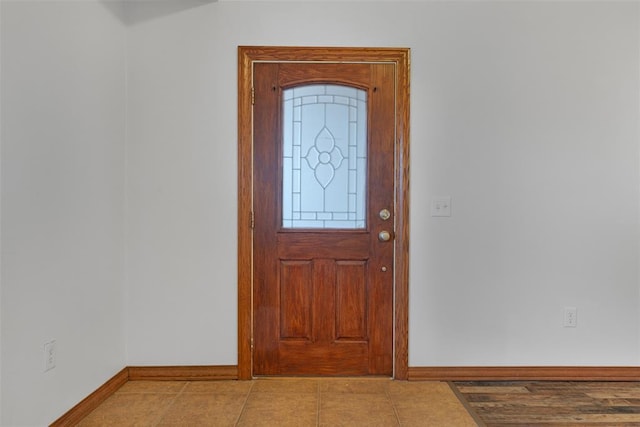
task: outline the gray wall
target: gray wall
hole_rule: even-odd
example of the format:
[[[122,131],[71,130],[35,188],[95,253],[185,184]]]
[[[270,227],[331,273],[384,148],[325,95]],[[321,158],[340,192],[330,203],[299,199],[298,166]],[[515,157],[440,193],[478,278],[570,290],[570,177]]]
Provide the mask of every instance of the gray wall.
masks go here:
[[[639,244],[640,5],[632,2],[263,2],[189,0],[184,2],[130,3],[126,11],[119,2],[2,2],[1,265],[1,425],[43,425],[52,421],[126,365],[237,364],[236,257],[237,45],[401,46],[411,48],[411,194],[410,365],[637,365],[640,348]],[[431,199],[451,195],[454,214],[449,218],[430,217]],[[45,374],[42,345],[53,338],[58,342],[58,366]],[[578,307],[578,328],[562,328],[564,306]]]
[[[125,366],[124,303],[124,241],[125,77],[125,34],[123,24],[97,2],[3,2],[1,6],[1,228],[1,391],[1,423],[4,427],[46,425],[60,416]],[[43,345],[53,339],[57,344],[57,367],[45,373]]]

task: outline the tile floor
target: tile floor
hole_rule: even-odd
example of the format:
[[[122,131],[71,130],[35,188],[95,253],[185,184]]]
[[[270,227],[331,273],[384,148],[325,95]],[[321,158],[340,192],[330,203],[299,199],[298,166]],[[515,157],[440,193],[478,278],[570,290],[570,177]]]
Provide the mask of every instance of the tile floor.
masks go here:
[[[270,379],[249,381],[132,381],[127,383],[82,421],[79,426],[306,426],[447,426],[465,427],[477,425],[446,382],[401,382],[388,379],[361,378],[357,379]]]

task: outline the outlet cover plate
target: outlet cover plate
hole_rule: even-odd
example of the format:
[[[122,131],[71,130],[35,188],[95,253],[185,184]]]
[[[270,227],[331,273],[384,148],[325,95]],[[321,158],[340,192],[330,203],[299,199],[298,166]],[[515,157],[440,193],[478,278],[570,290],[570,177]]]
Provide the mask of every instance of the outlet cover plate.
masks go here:
[[[56,367],[56,342],[54,339],[53,341],[46,343],[44,347],[45,367],[44,372],[46,372]]]
[[[564,324],[563,322],[564,327],[568,327],[573,328],[577,327],[577,308],[575,307],[564,307]]]

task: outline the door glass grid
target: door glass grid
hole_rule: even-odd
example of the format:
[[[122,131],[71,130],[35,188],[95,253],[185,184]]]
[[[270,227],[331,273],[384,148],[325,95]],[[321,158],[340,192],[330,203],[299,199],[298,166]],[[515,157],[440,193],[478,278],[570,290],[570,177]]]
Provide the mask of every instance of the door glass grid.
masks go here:
[[[308,85],[283,90],[283,212],[282,227],[290,228],[362,229],[366,227],[365,215],[367,162],[367,91],[340,85]]]

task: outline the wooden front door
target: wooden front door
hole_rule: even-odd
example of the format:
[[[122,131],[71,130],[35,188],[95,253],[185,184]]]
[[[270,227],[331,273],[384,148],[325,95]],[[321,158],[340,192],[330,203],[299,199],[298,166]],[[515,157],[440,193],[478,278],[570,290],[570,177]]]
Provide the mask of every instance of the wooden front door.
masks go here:
[[[254,221],[253,258],[253,374],[259,375],[393,375],[394,201],[395,97],[395,66],[388,63],[254,63],[253,85],[254,91],[253,119],[254,159],[253,202]]]

